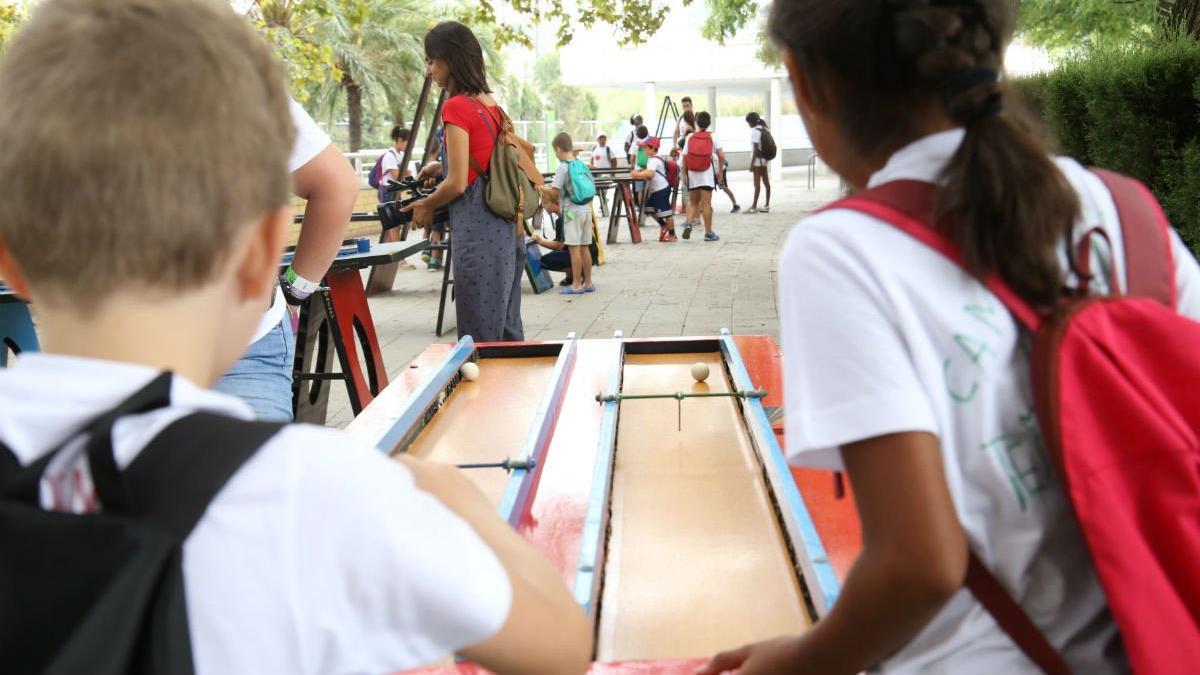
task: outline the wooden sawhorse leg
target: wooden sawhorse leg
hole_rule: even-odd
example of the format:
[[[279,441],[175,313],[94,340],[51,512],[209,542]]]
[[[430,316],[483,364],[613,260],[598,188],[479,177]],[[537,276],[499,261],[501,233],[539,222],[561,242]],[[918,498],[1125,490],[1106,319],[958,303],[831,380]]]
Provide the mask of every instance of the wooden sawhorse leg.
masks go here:
[[[642,239],[640,231],[640,227],[644,214],[644,206],[640,208],[635,202],[631,185],[626,184],[622,186],[623,188],[623,196],[626,206],[628,225],[632,242],[635,244],[641,243]],[[645,181],[642,193],[642,204],[644,204],[649,181]]]
[[[333,320],[335,329],[332,333],[334,345],[337,350],[342,370],[346,377],[352,410],[356,416],[388,383],[388,378],[362,280],[358,269],[331,270],[325,278],[330,291],[325,296],[326,308]],[[359,348],[363,351],[360,359]]]
[[[451,303],[455,302],[454,281],[451,275],[452,259],[450,248],[452,243],[448,233],[443,236],[442,244],[431,245],[430,250],[440,249],[445,251],[443,258],[443,277],[440,294],[438,315],[435,330],[435,336],[440,337],[445,333],[444,326],[448,294]]]
[[[353,415],[357,416],[388,383],[388,377],[358,268],[330,271],[325,279],[328,289],[310,297],[301,312],[293,377],[293,407],[295,420],[324,425],[327,414],[329,389],[326,382],[344,380]],[[336,357],[341,372],[332,372],[332,360]]]

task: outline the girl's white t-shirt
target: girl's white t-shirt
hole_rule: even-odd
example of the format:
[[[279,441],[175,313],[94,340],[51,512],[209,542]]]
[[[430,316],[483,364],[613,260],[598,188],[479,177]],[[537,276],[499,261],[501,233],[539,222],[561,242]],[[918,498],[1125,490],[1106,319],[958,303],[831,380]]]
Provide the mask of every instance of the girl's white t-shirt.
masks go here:
[[[1127,670],[1116,629],[1073,516],[1042,448],[1028,380],[1027,342],[1002,304],[983,286],[939,254],[887,224],[857,212],[830,209],[805,219],[790,233],[780,258],[780,289],[788,453],[795,465],[842,469],[839,446],[891,433],[925,431],[939,437],[948,487],[970,545],[1078,673],[1103,673]],[[910,673],[1032,673],[1037,671],[964,588],[913,641],[882,665],[880,671]],[[1082,211],[1076,237],[1098,225],[1108,234],[1113,250],[1103,260],[1113,261],[1124,284],[1123,239],[1113,200],[1098,178],[1071,159],[1054,160],[1080,196]],[[962,129],[926,136],[899,151],[868,181],[871,187],[899,179],[934,181],[964,138]],[[1172,234],[1180,313],[1200,320],[1200,269],[1177,235]]]
[[[713,147],[712,160],[708,169],[704,171],[694,171],[688,170],[688,188],[708,187],[715,188],[716,184],[716,178],[714,168],[718,162],[718,156],[717,151],[723,149],[716,133],[711,133]],[[696,134],[689,135],[680,156],[681,168],[686,168],[686,160],[689,147]]]

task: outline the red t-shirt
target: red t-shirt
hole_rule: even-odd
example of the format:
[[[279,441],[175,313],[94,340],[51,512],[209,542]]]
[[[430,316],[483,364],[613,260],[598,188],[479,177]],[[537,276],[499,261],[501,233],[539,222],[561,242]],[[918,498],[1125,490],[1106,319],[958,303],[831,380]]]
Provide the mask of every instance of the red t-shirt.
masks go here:
[[[477,100],[473,100],[463,95],[457,95],[450,98],[443,104],[442,113],[443,125],[454,125],[466,131],[469,137],[469,153],[484,171],[488,169],[500,118],[500,108],[496,106],[485,106]],[[472,166],[468,164],[468,175],[467,184],[471,185],[479,175]]]

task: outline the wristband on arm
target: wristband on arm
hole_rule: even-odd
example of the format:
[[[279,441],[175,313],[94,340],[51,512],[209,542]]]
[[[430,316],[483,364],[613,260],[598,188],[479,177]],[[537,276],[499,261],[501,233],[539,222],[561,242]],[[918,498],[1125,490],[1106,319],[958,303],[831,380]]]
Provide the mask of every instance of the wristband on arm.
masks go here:
[[[312,293],[321,289],[320,285],[298,275],[290,265],[280,280],[280,285],[284,293],[285,299],[289,305],[297,306],[302,304]]]

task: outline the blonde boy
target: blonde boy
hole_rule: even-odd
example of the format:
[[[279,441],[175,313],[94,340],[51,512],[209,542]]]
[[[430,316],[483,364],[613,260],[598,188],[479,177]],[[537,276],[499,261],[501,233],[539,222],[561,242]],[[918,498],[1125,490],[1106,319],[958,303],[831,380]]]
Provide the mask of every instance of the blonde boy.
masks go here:
[[[574,144],[570,134],[560,132],[551,142],[560,164],[551,187],[542,189],[541,194],[549,212],[560,214],[563,222],[564,242],[570,254],[572,271],[572,284],[560,290],[560,294],[569,295],[595,292],[595,287],[592,281],[592,262],[589,248],[592,243],[592,205],[590,201],[584,204],[577,204],[569,192],[570,179],[569,174],[570,163],[577,162],[587,171],[582,161],[575,158]]]
[[[0,439],[24,467],[69,442],[79,428],[164,371],[174,372],[169,405],[119,420],[112,437],[112,458],[123,471],[165,424],[199,410],[250,420],[251,410],[239,400],[207,389],[243,351],[270,296],[289,221],[287,161],[293,132],[279,70],[264,45],[223,0],[46,0],[0,60],[0,149],[0,276],[34,304],[45,350],[0,373]],[[456,652],[496,672],[582,673],[590,650],[589,629],[557,574],[520,539],[457,471],[409,460],[399,463],[335,430],[294,424],[281,429],[223,486],[183,544],[183,570],[192,658],[197,672],[385,672],[413,667]],[[86,461],[63,451],[42,477],[42,507],[85,513],[100,509]],[[88,198],[86,208],[54,198],[64,182]]]

